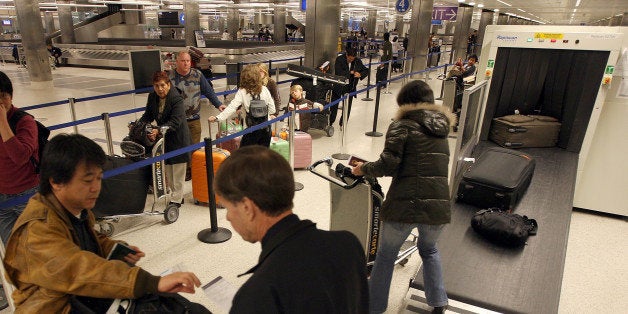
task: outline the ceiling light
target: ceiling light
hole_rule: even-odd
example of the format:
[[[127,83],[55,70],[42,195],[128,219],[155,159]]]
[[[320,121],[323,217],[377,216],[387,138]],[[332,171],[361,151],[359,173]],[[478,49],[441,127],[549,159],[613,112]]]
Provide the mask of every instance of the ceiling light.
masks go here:
[[[474,6],[475,4],[475,2],[470,2],[469,5]]]
[[[466,1],[464,0],[458,0],[459,3],[463,3]]]
[[[499,12],[501,10],[498,9],[494,9],[494,12]]]
[[[518,10],[525,13],[526,11],[523,10],[519,8],[516,9]]]
[[[580,4],[581,0],[577,0],[575,6],[576,7],[578,7]]]
[[[480,8],[483,8],[485,6],[482,4],[478,4],[479,9]]]
[[[511,5],[512,7],[512,5],[500,0],[496,0],[496,1],[501,3],[510,7]]]

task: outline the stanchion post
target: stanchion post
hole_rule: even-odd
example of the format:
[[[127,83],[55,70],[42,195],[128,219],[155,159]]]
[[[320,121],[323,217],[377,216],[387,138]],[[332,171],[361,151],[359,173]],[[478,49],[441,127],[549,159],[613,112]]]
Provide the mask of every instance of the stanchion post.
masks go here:
[[[299,59],[300,66],[303,66],[303,56],[300,56]]]
[[[111,131],[110,120],[109,113],[103,113],[101,116],[104,122],[106,141],[109,155],[112,156],[114,155]]]
[[[348,100],[349,94],[344,94],[342,102],[343,103],[342,114],[342,122],[343,122],[341,142],[341,152],[339,153],[332,154],[332,157],[336,159],[343,160],[348,160],[350,156],[346,153],[345,145],[346,139],[346,134],[348,119],[347,120],[348,104]]]
[[[381,88],[381,84],[378,83],[377,86],[376,96],[375,109],[374,116],[373,127],[372,131],[368,132],[365,133],[365,135],[373,137],[380,137],[384,134],[376,131],[377,129],[378,113],[380,100]]]
[[[206,170],[207,182],[209,201],[208,205],[210,214],[210,228],[208,229],[201,230],[197,235],[198,240],[205,243],[219,243],[227,241],[231,238],[231,231],[225,228],[218,227],[217,222],[216,204],[215,195],[213,188],[213,181],[214,175],[212,151],[212,142],[211,137],[207,137],[204,139],[205,145],[205,154]]]
[[[68,98],[69,102],[70,110],[71,114],[72,122],[76,122],[76,118],[75,105],[74,107],[75,102],[75,98]],[[76,124],[72,127],[74,128],[74,133],[77,134],[78,134],[78,127]]]
[[[276,76],[275,82],[279,82],[279,67],[277,67],[275,71],[275,78]]]
[[[240,82],[242,66],[242,62],[238,62],[237,65],[237,76],[236,74],[237,80],[237,85],[235,86],[240,86]],[[225,96],[226,98],[226,95]]]
[[[272,69],[272,60],[268,60],[268,66],[269,76],[270,76]]]
[[[297,108],[295,107],[291,112],[289,119],[289,133],[288,137],[289,143],[289,161],[291,169],[294,169],[294,140],[296,116],[296,112]],[[303,189],[304,188],[303,184],[296,181],[295,182],[295,191],[299,191]]]
[[[370,79],[372,67],[372,54],[369,53],[369,69],[367,77],[367,86],[366,97],[361,100],[364,101],[371,101],[374,99],[370,98],[369,93],[371,84],[370,83]]]

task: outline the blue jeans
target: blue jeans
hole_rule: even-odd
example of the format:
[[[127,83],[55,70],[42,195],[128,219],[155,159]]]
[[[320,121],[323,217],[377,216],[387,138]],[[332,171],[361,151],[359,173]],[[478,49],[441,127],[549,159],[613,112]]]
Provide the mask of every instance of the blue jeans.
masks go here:
[[[12,207],[5,208],[0,210],[0,236],[2,241],[6,245],[10,235],[13,227],[19,216],[23,211],[27,203],[23,203]],[[15,197],[24,196],[22,195],[32,194],[38,191],[38,186],[27,190],[17,194],[0,194],[0,203],[7,201]]]
[[[402,245],[414,227],[418,228],[419,233],[417,247],[423,262],[423,276],[425,287],[425,293],[428,305],[434,307],[448,305],[448,300],[443,281],[440,255],[436,246],[439,237],[445,225],[431,225],[415,223],[411,224],[383,221],[376,259],[369,279],[370,313],[383,313],[387,308],[388,297],[395,261]]]

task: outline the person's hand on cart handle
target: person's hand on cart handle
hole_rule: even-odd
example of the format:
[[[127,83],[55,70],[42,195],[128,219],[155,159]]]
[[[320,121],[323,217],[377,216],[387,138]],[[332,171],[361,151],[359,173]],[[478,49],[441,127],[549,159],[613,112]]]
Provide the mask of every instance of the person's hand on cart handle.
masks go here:
[[[359,176],[363,176],[364,174],[362,170],[362,168],[363,162],[356,162],[354,166],[351,171],[352,174],[355,175]]]
[[[218,119],[214,116],[210,116],[208,119],[209,122],[212,123],[210,122],[214,122]]]
[[[159,132],[159,130],[155,128],[156,129],[152,129],[152,132],[148,134],[147,135],[148,139],[152,141],[155,141]]]

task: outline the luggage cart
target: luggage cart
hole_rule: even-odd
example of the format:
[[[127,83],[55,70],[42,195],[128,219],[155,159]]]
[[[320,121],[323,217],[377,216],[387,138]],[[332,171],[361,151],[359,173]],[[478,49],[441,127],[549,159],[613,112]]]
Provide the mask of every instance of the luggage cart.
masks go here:
[[[332,85],[321,81],[317,85],[313,85],[313,80],[309,78],[300,78],[292,81],[291,85],[300,85],[303,89],[303,97],[315,103],[319,103],[324,106],[331,102],[332,94]],[[311,118],[310,128],[322,130],[329,137],[333,136],[334,132],[334,127],[329,124],[330,109],[326,109],[320,112],[310,112]]]
[[[383,202],[383,191],[375,178],[355,176],[351,174],[351,168],[339,163],[332,169],[333,161],[330,157],[312,163],[307,169],[312,173],[330,182],[330,197],[331,201],[330,224],[330,230],[344,230],[349,231],[357,237],[365,250],[367,259],[367,267],[370,272],[375,260],[379,240],[380,220],[380,209]],[[403,245],[395,264],[405,265],[410,255],[417,250],[416,243],[417,237],[413,234],[413,240]],[[322,164],[327,165],[329,174],[319,172],[316,168]]]
[[[167,224],[174,223],[179,217],[179,207],[170,203],[171,192],[168,188],[166,176],[165,160],[155,162],[151,166],[152,187],[154,200],[150,211],[145,211],[144,206],[131,209],[117,208],[112,208],[106,203],[101,206],[97,203],[96,207],[92,210],[95,215],[100,228],[100,232],[108,236],[112,235],[114,231],[114,227],[112,222],[119,222],[120,218],[147,215],[163,215],[164,220]],[[144,145],[135,142],[126,137],[120,144],[122,150],[128,159],[137,161],[137,159],[146,158],[145,153],[146,149]],[[150,156],[155,157],[165,154],[165,137],[169,127],[163,126],[158,128],[163,136],[153,145]],[[148,189],[147,191],[146,181],[138,180],[138,190],[144,191],[143,195],[135,195],[141,199],[146,200]],[[161,211],[156,209],[156,205],[162,200],[165,208]],[[103,180],[105,181],[116,178],[117,176]]]

